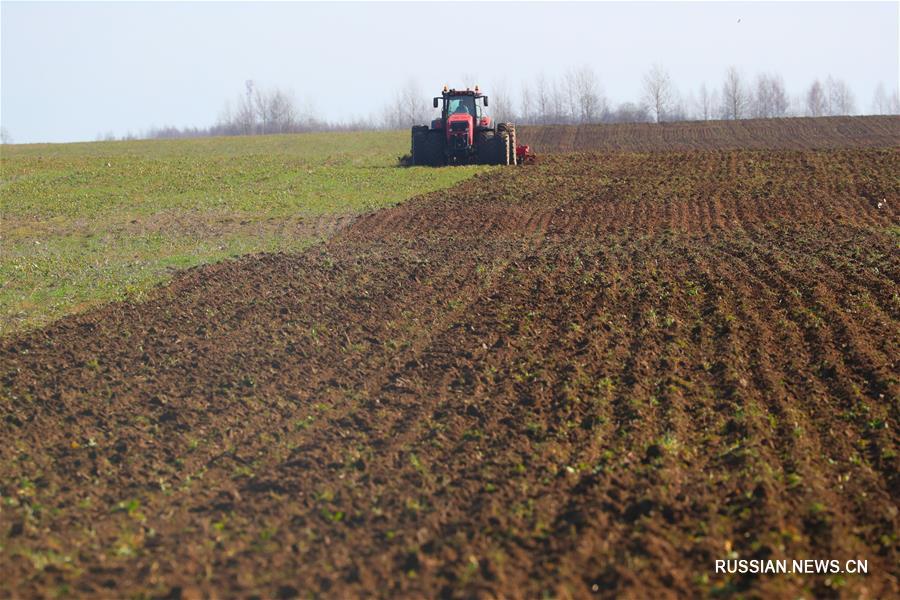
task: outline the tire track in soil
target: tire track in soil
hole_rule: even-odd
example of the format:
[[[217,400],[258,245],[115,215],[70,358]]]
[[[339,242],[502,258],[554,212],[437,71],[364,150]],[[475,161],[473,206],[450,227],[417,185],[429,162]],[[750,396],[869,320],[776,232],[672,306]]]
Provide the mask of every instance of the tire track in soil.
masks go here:
[[[769,273],[771,278],[779,284],[779,293],[788,298],[791,309],[787,315],[802,332],[809,357],[807,370],[813,373],[827,391],[821,396],[833,398],[846,407],[867,397],[879,399],[897,397],[896,376],[892,382],[890,372],[897,372],[888,356],[875,357],[856,342],[861,338],[840,334],[840,330],[855,326],[841,312],[828,309],[828,318],[821,318],[812,310],[827,306],[814,288],[822,285],[818,282],[810,282],[802,269],[791,269],[783,264],[782,256],[768,252],[752,265],[756,272]],[[872,450],[886,447],[889,451],[894,445],[887,436],[880,436],[864,422],[871,417],[883,413],[876,406],[865,410],[867,416],[861,424],[857,418],[858,435],[869,441]],[[869,457],[891,488],[896,481],[896,464],[891,461],[883,462],[879,454]],[[895,327],[894,332],[882,331],[881,335],[888,339],[897,338]],[[801,286],[788,285],[785,281],[795,281]],[[868,395],[860,388],[869,388]],[[825,422],[817,420],[823,428]]]
[[[752,385],[760,391],[759,399],[742,400],[740,410],[753,417],[746,416],[743,437],[754,440],[754,447],[762,451],[761,464],[781,464],[780,472],[775,471],[775,478],[758,484],[754,490],[754,498],[760,495],[763,503],[737,533],[753,534],[755,539],[768,539],[765,549],[769,554],[783,531],[809,530],[809,526],[792,515],[803,515],[814,503],[820,501],[837,515],[851,512],[840,497],[830,493],[830,485],[824,480],[833,474],[823,474],[823,467],[802,459],[826,455],[826,445],[816,439],[798,438],[788,425],[796,428],[810,424],[805,416],[793,410],[790,396],[779,383],[779,371],[773,368],[768,355],[759,351],[758,344],[773,341],[773,334],[766,324],[776,319],[767,309],[768,303],[761,301],[761,306],[747,307],[749,294],[735,294],[737,323],[741,324],[737,337],[746,339],[735,344],[735,350],[747,358],[733,364],[747,364],[746,378],[738,381],[745,388]],[[825,554],[834,555],[827,540],[833,537],[852,547],[855,537],[840,522],[817,523],[815,546],[826,545]],[[734,276],[721,272],[722,282],[734,291],[750,284],[757,290],[766,289],[750,269],[738,268]],[[793,500],[786,493],[784,482],[788,475],[798,475],[805,492],[802,500]],[[742,554],[759,555],[748,541],[741,540]],[[795,555],[800,547],[810,551],[809,543],[800,542],[790,554]],[[779,506],[793,507],[793,511],[777,511]],[[770,429],[775,429],[776,437],[769,436]],[[741,335],[746,326],[751,333]],[[827,593],[827,588],[823,587],[817,593]],[[747,482],[747,487],[753,487],[753,482]]]
[[[893,478],[897,468],[878,464],[877,457],[872,461],[874,470],[866,466],[850,467],[854,482],[848,485],[849,476],[830,466],[839,464],[841,460],[854,455],[856,444],[842,427],[843,435],[838,435],[832,428],[834,422],[848,422],[840,405],[846,406],[847,388],[843,382],[853,382],[855,377],[843,370],[837,378],[831,373],[822,373],[822,354],[815,349],[835,349],[846,348],[847,344],[838,341],[827,326],[814,326],[794,316],[811,303],[792,302],[786,316],[795,323],[791,331],[799,332],[791,340],[787,357],[805,357],[799,366],[794,360],[785,372],[790,382],[792,374],[813,373],[813,377],[805,376],[802,381],[803,390],[797,393],[797,399],[806,399],[796,420],[794,435],[798,432],[810,432],[821,441],[812,440],[813,448],[810,452],[799,452],[797,456],[828,456],[828,465],[817,464],[803,477],[804,483],[817,475],[819,480],[818,498],[811,496],[807,509],[813,501],[823,498],[830,498],[824,505],[830,507],[837,505],[840,509],[830,509],[826,518],[850,514],[861,516],[872,508],[856,498],[848,502],[829,493],[835,480],[841,488],[847,487],[854,493],[860,481],[864,496],[883,496],[885,501],[890,502],[882,490],[894,488]],[[806,276],[798,275],[798,271],[781,267],[777,276],[766,276],[766,280],[780,282],[781,287],[775,289],[775,294],[788,297],[792,288],[783,282],[793,279],[803,280]],[[857,421],[854,426],[855,438],[868,440],[871,447],[893,447],[892,441],[882,438],[872,442],[872,433],[866,423]],[[880,533],[865,535],[869,547],[879,546],[878,536],[894,529],[896,517],[889,509],[882,518],[886,520],[878,526]],[[775,261],[763,253],[756,260],[748,263],[748,279],[751,273],[767,273],[765,265],[772,265]],[[844,545],[859,537],[845,531],[835,536]],[[826,398],[834,398],[837,402],[822,402]],[[777,320],[780,316],[773,315],[769,322]],[[864,549],[866,545],[859,543],[857,548]],[[836,358],[842,365],[845,359]],[[812,519],[814,527],[819,519]],[[834,354],[847,353],[845,349]],[[826,416],[824,411],[832,407]]]

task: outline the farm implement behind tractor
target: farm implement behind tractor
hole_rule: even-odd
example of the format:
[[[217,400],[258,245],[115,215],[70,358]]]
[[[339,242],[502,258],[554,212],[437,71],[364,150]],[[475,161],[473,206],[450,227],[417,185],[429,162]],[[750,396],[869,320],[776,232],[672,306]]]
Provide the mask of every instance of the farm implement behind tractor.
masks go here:
[[[526,164],[534,161],[534,155],[528,145],[518,145],[515,126],[511,123],[494,123],[491,117],[484,113],[483,109],[488,107],[488,96],[481,94],[479,87],[463,90],[450,89],[445,84],[441,96],[433,98],[433,108],[441,108],[441,116],[432,121],[431,126],[419,125],[412,127],[411,161],[412,165],[434,166],[472,164],[507,165]]]

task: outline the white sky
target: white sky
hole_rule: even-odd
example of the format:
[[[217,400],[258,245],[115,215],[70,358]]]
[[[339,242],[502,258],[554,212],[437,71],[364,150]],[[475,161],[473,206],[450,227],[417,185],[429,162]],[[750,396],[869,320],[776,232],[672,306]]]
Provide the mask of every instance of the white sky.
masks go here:
[[[428,99],[445,83],[460,85],[479,83],[487,93],[503,83],[511,93],[543,71],[549,78],[577,66],[590,65],[597,73],[611,102],[639,99],[642,75],[655,62],[667,68],[681,92],[694,91],[703,83],[718,88],[728,65],[737,65],[749,78],[762,71],[781,73],[791,94],[798,94],[816,78],[830,74],[845,80],[854,92],[859,112],[868,112],[876,85],[883,81],[889,94],[898,89],[900,9],[899,2],[705,3],[510,3],[28,3],[0,2],[0,120],[15,142],[92,140],[102,132],[137,133],[153,126],[206,126],[213,123],[225,103],[240,94],[248,78],[265,87],[279,87],[313,103],[320,117],[337,120],[379,112],[393,97],[395,88],[414,78]],[[465,75],[477,76],[477,81],[462,81]]]

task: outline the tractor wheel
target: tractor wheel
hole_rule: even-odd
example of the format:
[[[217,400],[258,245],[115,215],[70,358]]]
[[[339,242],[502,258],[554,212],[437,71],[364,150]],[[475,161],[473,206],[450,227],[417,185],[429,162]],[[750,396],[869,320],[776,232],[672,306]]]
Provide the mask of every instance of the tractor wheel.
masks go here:
[[[488,165],[494,164],[496,159],[495,136],[494,131],[482,131],[477,134],[476,141],[476,155],[477,163]]]
[[[412,166],[421,166],[428,165],[427,159],[428,157],[428,145],[429,131],[427,126],[413,126],[411,132],[412,141],[411,146]]]
[[[441,130],[429,130],[427,138],[426,153],[426,158],[430,162],[426,163],[437,167],[446,165],[446,159],[444,151],[445,133]]]
[[[516,139],[515,128],[514,123],[504,122],[497,125],[497,129],[498,135],[502,133],[506,134],[508,147],[507,152],[508,159],[500,163],[506,165],[516,165],[516,156],[515,152],[516,146]]]
[[[425,128],[423,132],[423,126],[413,126],[411,132],[411,164],[414,166],[418,166],[422,164],[423,155],[425,140],[427,133],[427,128]]]
[[[414,128],[413,132],[412,149],[412,164],[415,166],[441,166],[444,161],[442,139],[442,132],[430,130],[426,127],[423,129]]]
[[[498,131],[494,139],[495,140],[496,158],[496,164],[503,166],[508,166],[510,163],[509,140],[509,134],[505,131]]]

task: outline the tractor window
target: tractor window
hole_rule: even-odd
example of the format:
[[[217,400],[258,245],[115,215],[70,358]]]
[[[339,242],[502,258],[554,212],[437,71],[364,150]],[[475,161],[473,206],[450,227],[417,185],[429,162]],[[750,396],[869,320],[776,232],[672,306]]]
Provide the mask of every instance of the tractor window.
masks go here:
[[[476,115],[475,99],[471,96],[461,96],[448,99],[448,115],[457,114],[468,114],[474,116]]]

